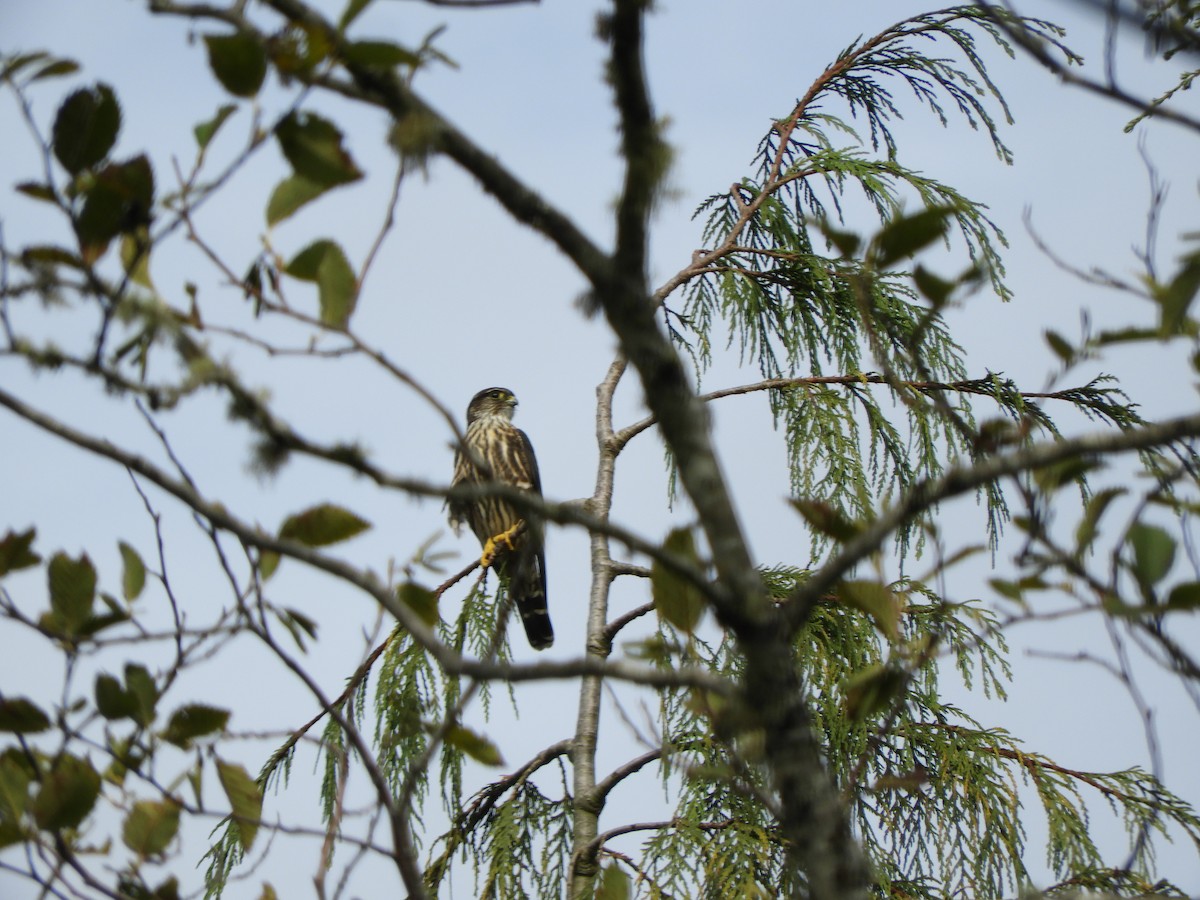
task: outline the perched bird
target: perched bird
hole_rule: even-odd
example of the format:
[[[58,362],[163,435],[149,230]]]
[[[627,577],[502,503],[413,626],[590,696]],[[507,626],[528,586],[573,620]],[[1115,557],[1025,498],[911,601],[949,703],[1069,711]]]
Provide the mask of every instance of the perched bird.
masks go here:
[[[450,522],[457,534],[465,521],[484,547],[480,566],[494,566],[507,585],[523,623],[530,645],[539,650],[552,646],[554,635],[548,612],[543,532],[540,522],[499,496],[483,496],[466,500],[452,499],[448,502]],[[540,478],[535,453],[526,434],[511,423],[518,401],[509,389],[494,387],[478,391],[468,406],[464,446],[457,451],[452,485],[496,483],[507,484],[541,495]]]

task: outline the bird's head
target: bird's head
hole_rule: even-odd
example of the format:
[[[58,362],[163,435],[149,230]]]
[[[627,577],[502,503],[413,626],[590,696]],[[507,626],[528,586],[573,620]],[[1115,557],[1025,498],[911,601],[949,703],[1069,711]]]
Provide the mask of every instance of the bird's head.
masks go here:
[[[514,394],[509,389],[498,387],[492,387],[480,391],[472,398],[467,411],[467,422],[468,426],[480,418],[498,416],[506,420],[511,420],[518,402]]]

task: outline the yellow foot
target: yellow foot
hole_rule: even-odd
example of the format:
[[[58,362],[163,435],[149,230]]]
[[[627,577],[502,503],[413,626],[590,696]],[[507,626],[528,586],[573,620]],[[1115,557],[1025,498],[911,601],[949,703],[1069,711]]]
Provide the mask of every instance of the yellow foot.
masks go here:
[[[515,537],[524,522],[519,521],[502,533],[489,538],[485,543],[480,560],[480,567],[485,569],[491,566],[499,552],[505,547],[510,550],[516,550]]]

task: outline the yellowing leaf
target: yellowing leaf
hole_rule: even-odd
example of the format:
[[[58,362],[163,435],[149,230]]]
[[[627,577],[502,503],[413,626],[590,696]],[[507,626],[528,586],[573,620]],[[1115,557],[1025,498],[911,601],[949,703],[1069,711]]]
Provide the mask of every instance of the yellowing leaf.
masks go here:
[[[862,580],[841,582],[836,591],[841,602],[869,615],[881,633],[891,640],[895,640],[899,634],[899,625],[902,603],[899,597],[887,586],[878,582]]]
[[[246,772],[242,766],[218,759],[216,763],[219,779],[231,806],[231,815],[236,826],[240,844],[243,852],[249,852],[256,836],[262,808],[262,794],[257,784]]]
[[[122,831],[123,841],[128,848],[143,857],[151,857],[161,855],[178,831],[180,812],[179,804],[169,801],[160,802],[146,801],[136,802],[124,823]]]
[[[485,765],[494,767],[504,765],[504,761],[500,752],[494,743],[471,729],[461,726],[453,726],[448,731],[445,738],[447,744],[461,750],[470,757]]]
[[[655,559],[651,568],[651,588],[653,602],[660,616],[675,628],[690,634],[702,618],[705,608],[705,601],[698,587],[689,580]],[[692,533],[689,529],[679,528],[671,531],[664,542],[663,552],[694,564],[699,563]]]

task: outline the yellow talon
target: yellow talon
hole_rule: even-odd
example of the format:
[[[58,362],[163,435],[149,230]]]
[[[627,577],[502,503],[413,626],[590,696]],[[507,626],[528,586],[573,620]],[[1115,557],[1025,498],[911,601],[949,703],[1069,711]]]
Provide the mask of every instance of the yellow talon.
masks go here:
[[[523,520],[518,522],[502,533],[489,538],[485,543],[480,560],[480,567],[485,569],[491,566],[500,551],[499,545],[506,545],[507,549],[516,550],[515,536],[523,524]]]

